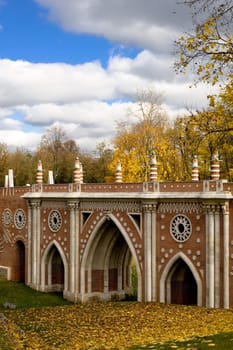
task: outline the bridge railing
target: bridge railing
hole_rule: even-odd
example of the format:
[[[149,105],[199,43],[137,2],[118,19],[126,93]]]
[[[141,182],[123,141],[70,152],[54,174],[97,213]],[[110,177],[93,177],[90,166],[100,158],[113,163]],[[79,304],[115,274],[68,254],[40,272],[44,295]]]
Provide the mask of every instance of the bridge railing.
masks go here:
[[[215,192],[224,191],[233,192],[233,183],[229,183],[222,180],[216,181],[209,181],[174,182],[155,182],[133,183],[91,183],[73,184],[75,183],[67,184],[55,184],[51,185],[43,184],[34,184],[29,186],[25,186],[6,188],[4,187],[0,188],[0,197],[20,197],[29,192],[53,192],[66,193],[71,192],[94,193],[128,193],[167,192]]]
[[[31,191],[31,186],[20,186],[18,187],[0,187],[0,197],[5,197],[3,198],[10,197],[17,197],[19,198],[26,193]]]

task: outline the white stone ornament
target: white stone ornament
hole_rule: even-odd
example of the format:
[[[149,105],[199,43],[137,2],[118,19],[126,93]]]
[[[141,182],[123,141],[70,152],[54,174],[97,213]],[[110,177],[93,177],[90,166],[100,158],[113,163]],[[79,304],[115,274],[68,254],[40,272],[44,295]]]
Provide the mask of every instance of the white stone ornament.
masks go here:
[[[62,225],[62,218],[60,212],[57,210],[52,210],[49,215],[48,219],[48,223],[49,227],[52,232],[58,232],[60,229]]]
[[[2,216],[2,220],[4,225],[7,226],[11,223],[12,218],[12,214],[10,208],[9,210],[8,208],[4,210]]]
[[[18,229],[22,229],[25,226],[26,222],[26,217],[25,213],[23,209],[17,209],[14,216],[14,221],[15,225]]]
[[[170,227],[170,233],[173,239],[178,242],[183,242],[187,241],[190,237],[192,232],[192,228],[190,220],[185,216],[183,215],[177,215],[171,220]]]

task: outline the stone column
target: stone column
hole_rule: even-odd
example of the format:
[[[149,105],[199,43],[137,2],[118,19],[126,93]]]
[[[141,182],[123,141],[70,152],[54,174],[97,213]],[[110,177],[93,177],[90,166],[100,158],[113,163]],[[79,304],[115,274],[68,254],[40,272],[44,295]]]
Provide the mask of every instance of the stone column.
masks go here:
[[[157,269],[156,262],[156,235],[156,230],[157,208],[157,204],[155,204],[153,205],[152,216],[152,268],[151,266],[152,272],[152,301],[156,301],[157,300],[156,289],[157,285],[156,284],[157,278],[156,267]]]
[[[145,301],[148,302],[155,301],[156,297],[156,239],[156,214],[155,210],[157,205],[151,204],[145,204],[144,207],[144,262],[145,260],[144,269],[144,277],[145,289],[144,287],[145,295]]]
[[[150,302],[151,300],[151,289],[152,285],[151,280],[151,276],[152,270],[151,272],[152,253],[151,249],[152,245],[151,224],[151,207],[149,204],[145,205],[144,206],[144,262],[145,260],[144,268],[145,298],[145,302]]]
[[[79,262],[78,255],[79,251],[78,240],[78,223],[77,208],[78,204],[75,202],[69,202],[68,205],[70,212],[70,251],[69,272],[69,292],[75,300],[75,295],[77,294],[78,290],[78,267],[78,260]]]
[[[215,248],[214,239],[214,205],[207,205],[206,210],[206,306],[209,307],[214,307],[214,301],[215,273],[215,255],[214,246]]]
[[[205,229],[206,247],[206,260],[205,258],[206,264],[206,271],[205,275],[206,279],[206,302],[205,306],[209,307],[209,287],[208,283],[209,279],[209,258],[208,254],[209,238],[208,234],[209,230],[209,221],[208,210],[208,206],[206,205],[204,205],[205,213]]]
[[[75,214],[74,212],[75,218],[75,253],[76,251],[75,258],[75,292],[77,296],[80,291],[80,269],[79,271],[80,267],[79,262],[80,262],[79,249],[79,238],[80,230],[79,211],[79,202],[76,202],[75,209],[74,208]]]
[[[218,206],[216,206],[214,222],[215,226],[215,308],[219,308],[220,306],[220,257],[221,259],[220,252],[220,207]]]
[[[31,202],[32,210],[32,260],[32,271],[31,269],[32,275],[32,279],[31,279],[33,287],[38,290],[39,289],[40,279],[40,201],[36,200]]]
[[[215,268],[214,270],[215,264],[215,253],[214,249],[215,245],[214,238],[214,206],[211,206],[211,209],[209,213],[209,252],[208,250],[209,258],[209,281],[208,286],[209,284],[209,307],[214,307],[214,297],[215,293],[214,289],[215,283]]]
[[[229,205],[227,201],[223,207],[223,238],[224,236],[223,249],[224,258],[223,265],[223,273],[224,283],[223,281],[224,289],[224,299],[223,304],[224,302],[224,308],[229,308]]]
[[[31,271],[32,265],[32,220],[31,222],[32,214],[32,208],[30,203],[28,201],[27,205],[28,209],[28,216],[27,214],[28,220],[28,228],[27,232],[28,238],[28,245],[27,264],[27,284],[30,285],[31,285],[32,281],[32,269]]]

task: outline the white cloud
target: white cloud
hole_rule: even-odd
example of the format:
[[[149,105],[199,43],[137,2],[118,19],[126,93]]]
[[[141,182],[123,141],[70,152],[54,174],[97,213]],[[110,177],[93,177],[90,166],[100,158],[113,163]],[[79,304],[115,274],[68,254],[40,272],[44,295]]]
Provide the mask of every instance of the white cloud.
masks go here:
[[[92,127],[101,124],[103,121],[106,126],[106,129],[109,129],[115,119],[117,119],[124,114],[130,104],[131,103],[120,103],[118,102],[110,104],[109,103],[95,100],[91,100],[89,101],[83,101],[79,103],[68,104],[60,105],[52,103],[48,104],[43,104],[31,106],[19,106],[19,110],[24,113],[25,117],[25,122],[32,124],[37,124],[49,125],[54,122],[57,121],[64,123],[64,122],[75,123],[78,125],[85,125],[85,127]]]
[[[160,55],[156,55],[149,51],[144,50],[139,53],[134,59],[127,57],[115,56],[110,59],[108,69],[110,73],[120,72],[125,73],[130,73],[135,75],[141,77],[141,79],[147,79],[151,80],[155,79],[159,80],[164,79],[168,79],[168,75],[170,82],[175,75],[173,68],[173,59],[169,56]]]
[[[15,138],[15,132],[21,130],[27,131],[30,126],[41,135],[42,129],[58,122],[66,128],[70,137],[75,136],[80,147],[93,147],[103,139],[109,140],[114,134],[117,120],[124,119],[128,112],[128,108],[131,103],[121,101],[133,99],[138,91],[149,88],[163,94],[164,100],[168,114],[172,117],[184,107],[195,108],[200,108],[206,104],[206,85],[200,85],[196,88],[189,89],[190,83],[177,77],[171,69],[171,59],[166,56],[162,62],[156,55],[144,50],[134,58],[116,56],[110,58],[108,66],[104,69],[98,62],[93,62],[77,65],[59,64],[35,64],[23,61],[0,60],[0,74],[2,78],[0,82],[1,103],[4,107],[0,109],[0,125],[2,129],[7,130],[6,134],[2,140],[7,140],[14,145],[21,141],[21,136]],[[27,145],[33,147],[40,137],[32,137],[27,133]],[[14,120],[16,114],[19,120]],[[88,143],[82,140],[90,139]],[[24,145],[26,141],[22,140]]]
[[[10,129],[8,130],[0,130],[0,137],[1,143],[3,143],[7,144],[10,148],[13,147],[15,148],[20,147],[31,150],[35,150],[36,145],[38,145],[41,139],[41,135],[38,133],[32,132],[28,132],[25,136],[25,132],[21,130],[14,130]]]
[[[65,63],[36,63],[20,60],[0,59],[0,94],[1,98],[0,119],[0,140],[12,146],[23,146],[33,149],[40,141],[42,133],[49,127],[58,123],[63,127],[69,137],[75,139],[80,148],[86,150],[95,148],[96,144],[104,140],[108,141],[114,136],[116,121],[124,119],[128,112],[129,107],[133,108],[132,100],[138,91],[151,88],[164,95],[164,107],[172,119],[179,113],[185,113],[185,107],[192,108],[202,108],[206,103],[207,88],[203,85],[190,89],[189,85],[193,80],[193,75],[177,76],[173,69],[174,57],[172,56],[173,42],[189,24],[191,18],[187,14],[187,9],[181,6],[177,6],[175,0],[87,0],[83,1],[71,0],[33,0],[47,10],[49,19],[65,30],[75,33],[88,33],[106,38],[123,46],[130,46],[142,49],[134,58],[125,56],[123,48],[122,55],[111,54],[105,67],[98,61],[86,62],[82,64],[73,65]]]
[[[16,120],[12,118],[4,118],[4,119],[0,121],[0,128],[1,130],[5,130],[5,132],[11,130],[20,130],[20,129],[22,125],[20,122],[21,121]]]
[[[82,100],[82,99],[97,98],[101,99],[114,97],[113,87],[104,70],[98,62],[92,62],[74,66],[62,63],[44,64],[37,64],[24,61],[13,61],[3,58],[0,62],[0,72],[1,78],[0,83],[1,105],[6,107],[19,104],[24,104],[52,102],[56,102],[65,103]]]
[[[125,103],[116,102],[111,104],[106,102],[94,100],[92,101],[84,101],[79,103],[59,105],[51,103],[49,104],[43,104],[31,106],[19,106],[18,108],[20,112],[24,114],[26,123],[33,125],[42,125],[48,127],[59,124],[65,131],[69,138],[76,140],[80,148],[86,151],[89,149],[94,149],[97,144],[105,139],[108,142],[113,137],[115,132],[116,120],[124,119],[127,117],[129,108],[132,108],[133,104],[129,102]],[[90,140],[87,143],[86,140]]]
[[[110,40],[122,43],[126,45],[130,45],[148,49],[156,52],[161,51],[168,51],[172,42],[190,21],[190,17],[188,14],[188,8],[181,5],[177,6],[176,0],[164,0],[160,1],[150,0],[143,1],[139,0],[96,0],[87,0],[83,1],[71,0],[67,1],[59,0],[36,0],[36,2],[48,10],[48,15],[50,20],[56,22],[66,30],[78,33],[88,33],[102,36]]]

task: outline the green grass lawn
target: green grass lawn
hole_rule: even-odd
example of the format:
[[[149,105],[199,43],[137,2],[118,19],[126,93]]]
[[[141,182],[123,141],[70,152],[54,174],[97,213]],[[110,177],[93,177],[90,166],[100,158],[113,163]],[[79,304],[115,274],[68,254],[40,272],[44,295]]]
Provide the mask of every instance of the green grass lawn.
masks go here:
[[[154,343],[148,344],[141,346],[132,346],[126,350],[154,350],[152,349],[159,350],[169,350],[173,349],[182,350],[208,350],[212,349],[221,350],[229,350],[233,349],[233,331],[228,333],[224,333],[206,337],[201,337],[193,338],[187,341],[183,342],[174,342]]]
[[[62,293],[45,293],[33,290],[22,283],[18,283],[4,280],[0,280],[0,310],[2,310],[3,303],[8,302],[15,304],[17,308],[23,308],[40,307],[51,306],[66,305],[71,303],[62,298]]]
[[[178,305],[168,305],[152,303],[122,302],[78,304],[75,305],[63,299],[61,294],[55,293],[48,294],[35,291],[21,283],[0,280],[0,313],[7,317],[8,322],[4,322],[0,317],[0,350],[31,349],[51,350],[60,349],[72,350],[77,349],[87,350],[124,349],[132,350],[153,349],[166,350],[171,349],[188,350],[204,350],[208,349],[225,350],[233,350],[233,310],[218,310]],[[17,306],[15,310],[4,309],[2,304],[9,301]],[[24,330],[21,335],[19,330]]]

